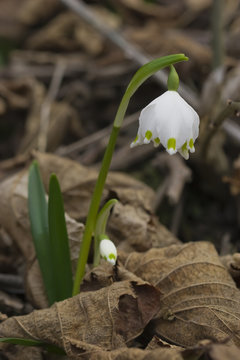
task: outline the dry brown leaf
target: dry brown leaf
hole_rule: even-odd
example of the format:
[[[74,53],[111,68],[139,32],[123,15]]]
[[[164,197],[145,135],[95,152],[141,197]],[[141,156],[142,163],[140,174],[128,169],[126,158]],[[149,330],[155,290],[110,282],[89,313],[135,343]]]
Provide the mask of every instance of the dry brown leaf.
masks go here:
[[[151,350],[143,350],[135,348],[130,348],[126,349],[120,349],[109,352],[103,351],[97,351],[95,354],[93,353],[90,358],[85,359],[92,360],[110,360],[108,359],[115,360],[157,360],[184,360],[180,352],[174,349],[168,349],[162,348]]]
[[[228,346],[224,344],[213,344],[210,349],[209,352],[209,356],[211,360],[239,360],[240,356],[240,349],[233,345],[229,346]]]
[[[46,98],[46,91],[43,85],[39,82],[33,79],[29,79],[21,82],[22,89],[27,88],[30,101],[28,99],[28,107],[29,113],[25,125],[25,131],[18,148],[18,153],[25,153],[37,147],[38,143],[39,132],[41,131],[41,123],[44,112],[44,102]],[[49,125],[46,133],[47,151],[53,151],[57,148],[64,138],[67,132],[71,127],[71,125],[77,121],[79,125],[78,134],[79,136],[81,126],[75,110],[67,103],[63,101],[60,102],[54,101],[49,105]]]
[[[84,277],[83,282],[81,285],[81,291],[92,291],[97,290],[104,287],[109,286],[114,282],[124,281],[129,280],[127,281],[135,282],[140,284],[144,282],[143,280],[124,268],[119,260],[120,256],[127,256],[118,252],[118,258],[117,263],[114,267],[109,263],[104,260],[101,260],[100,265],[90,270]]]
[[[240,253],[234,253],[236,254],[230,255],[231,254],[221,257],[221,260],[224,266],[225,266],[235,282],[237,287],[240,288]]]
[[[38,310],[26,316],[14,317],[8,319],[0,324],[0,336],[5,337],[15,337],[39,339],[46,342],[56,345],[64,349],[69,357],[76,358],[85,352],[84,346],[92,345],[97,346],[105,350],[111,350],[121,347],[125,347],[128,342],[138,336],[143,330],[146,325],[157,312],[159,309],[159,292],[152,286],[146,283],[142,284],[127,281],[123,281],[93,292],[86,292],[61,302],[54,304],[50,309]]]
[[[151,350],[159,348],[169,348],[177,350],[181,350],[184,348],[174,345],[173,345],[161,339],[157,336],[155,335],[148,344],[146,349]]]
[[[233,345],[229,345],[228,343],[220,344],[212,343],[208,341],[203,341],[195,347],[184,350],[179,347],[174,347],[174,346],[167,348],[161,345],[157,348],[143,350],[134,348],[122,349],[118,349],[110,352],[102,351],[96,348],[95,349],[91,348],[92,355],[86,359],[93,360],[109,360],[110,358],[113,360],[133,360],[137,359],[150,360],[156,359],[157,360],[199,360],[203,359],[216,360],[238,360],[240,355],[240,349]]]
[[[18,18],[24,25],[33,26],[44,22],[56,14],[61,8],[61,4],[62,3],[57,0],[25,0],[21,7],[20,6]]]
[[[0,23],[0,37],[6,39],[15,40],[13,41],[18,41],[24,37],[26,29],[25,28],[21,23],[18,18],[19,17],[19,13],[21,10],[21,6],[19,6],[19,0],[1,0]],[[25,1],[26,0],[21,0],[21,5],[24,5]]]
[[[215,360],[238,360],[240,355],[240,349],[238,348],[234,345],[229,342],[219,343],[215,343],[208,340],[205,340],[200,342],[200,343],[193,347],[183,350],[182,353],[183,358],[187,360],[192,359],[200,360],[204,359]]]
[[[25,79],[15,79],[17,80],[13,80],[1,81],[0,86],[0,97],[3,102],[4,102],[5,106],[5,113],[8,109],[13,110],[22,110],[26,109],[30,106],[31,100],[31,82]],[[3,113],[2,111],[1,116]]]
[[[3,354],[3,359],[6,360],[34,360],[44,360],[41,350],[41,349],[34,347],[26,347],[19,345],[17,345],[13,346],[9,344],[5,344],[0,346],[0,355]]]
[[[212,0],[200,0],[202,1],[196,0],[185,0],[186,5],[193,11],[198,12],[203,10],[211,6],[212,2]]]
[[[158,336],[172,343],[182,346],[191,346],[195,344],[199,341],[206,338],[220,341],[230,338],[237,344],[240,344],[240,324],[239,320],[240,316],[240,294],[233,281],[226,269],[222,264],[213,245],[206,242],[197,242],[184,245],[174,245],[161,249],[152,249],[144,254],[135,253],[131,253],[125,263],[126,268],[145,280],[148,281],[158,288],[163,294],[160,300],[161,308],[155,321],[155,330]]]
[[[103,40],[100,34],[95,31],[91,26],[79,20],[79,16],[71,12],[64,12],[55,17],[44,27],[29,37],[26,43],[27,47],[34,50],[48,50],[75,51],[83,48],[88,54],[95,55],[101,53],[103,46]]]
[[[159,18],[157,19],[165,20],[166,18],[169,20],[174,17],[178,16],[179,12],[179,10],[182,6],[174,2],[162,6],[159,4],[144,2],[140,0],[121,0],[120,2],[126,7],[136,11],[139,13],[143,14],[146,16],[153,16]]]

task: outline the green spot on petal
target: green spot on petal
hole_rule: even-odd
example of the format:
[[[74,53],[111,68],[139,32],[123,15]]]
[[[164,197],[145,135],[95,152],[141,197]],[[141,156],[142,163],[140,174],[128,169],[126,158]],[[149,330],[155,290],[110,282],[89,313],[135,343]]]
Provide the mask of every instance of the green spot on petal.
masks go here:
[[[176,150],[176,139],[174,138],[170,138],[167,143],[167,147],[169,149],[167,150],[172,149]]]
[[[154,140],[155,143],[159,145],[160,144],[160,140],[159,137],[156,137]]]
[[[107,257],[106,256],[102,257],[107,261]]]
[[[139,137],[138,138],[138,134],[137,134],[133,142],[134,143],[136,143]]]
[[[116,256],[112,253],[110,253],[108,257],[110,258],[108,259],[112,259],[116,260]]]
[[[152,133],[149,129],[147,132],[146,130],[145,137],[148,141],[149,140],[152,138]]]
[[[188,151],[187,146],[187,141],[183,144],[182,149],[183,152]]]
[[[192,148],[194,147],[194,143],[192,137],[189,142],[189,147]]]

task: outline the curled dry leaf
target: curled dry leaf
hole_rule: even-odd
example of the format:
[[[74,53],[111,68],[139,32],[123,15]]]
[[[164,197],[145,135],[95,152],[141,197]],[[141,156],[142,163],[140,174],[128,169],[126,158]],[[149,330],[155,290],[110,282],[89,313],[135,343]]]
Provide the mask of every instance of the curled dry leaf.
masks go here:
[[[163,295],[160,300],[160,310],[154,322],[155,330],[158,336],[172,343],[182,346],[191,346],[195,344],[199,341],[206,338],[221,341],[225,340],[229,338],[238,345],[240,344],[240,312],[239,308],[240,302],[240,294],[227,270],[222,264],[213,245],[206,242],[197,242],[184,245],[174,245],[161,249],[152,249],[144,254],[135,253],[131,253],[125,263],[126,268],[145,280],[150,282],[160,290]]]
[[[143,330],[146,325],[159,310],[159,292],[152,286],[146,283],[139,284],[135,282],[124,281],[115,283],[108,287],[92,292],[84,292],[74,297],[55,304],[50,308],[42,310],[37,310],[30,314],[25,316],[15,317],[8,319],[0,324],[0,336],[5,337],[16,337],[38,339],[57,346],[64,349],[67,354],[70,358],[80,358],[80,354],[83,354],[90,345],[106,350],[111,350],[121,347],[125,347],[128,342],[138,336]]]
[[[101,261],[100,265],[90,270],[84,277],[83,282],[81,286],[81,291],[92,291],[97,290],[104,287],[109,286],[114,282],[125,281],[127,280],[133,282],[139,283],[144,283],[144,281],[131,272],[125,269],[122,265],[119,260],[119,252],[118,254],[118,258],[116,266],[113,266],[108,262],[104,260]]]

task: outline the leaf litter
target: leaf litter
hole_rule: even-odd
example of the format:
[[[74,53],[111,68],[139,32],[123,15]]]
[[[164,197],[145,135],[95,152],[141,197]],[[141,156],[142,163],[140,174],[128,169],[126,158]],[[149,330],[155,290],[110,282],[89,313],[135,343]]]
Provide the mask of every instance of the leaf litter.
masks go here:
[[[27,213],[27,169],[32,158],[38,159],[46,190],[51,172],[57,173],[63,192],[71,249],[72,265],[74,271],[90,197],[97,177],[97,170],[70,160],[36,152],[29,155],[38,142],[41,119],[40,111],[49,94],[44,88],[53,80],[53,72],[61,58],[66,65],[63,82],[56,97],[49,104],[49,128],[45,135],[48,151],[58,151],[62,143],[67,146],[70,134],[73,141],[97,130],[100,124],[108,125],[118,99],[118,89],[126,84],[126,79],[136,66],[125,58],[128,50],[120,51],[106,41],[96,30],[65,9],[59,1],[23,0],[21,7],[16,6],[16,0],[3,0],[0,30],[0,34],[22,43],[22,48],[11,53],[8,64],[0,73],[4,78],[0,85],[0,110],[3,127],[17,129],[1,143],[1,158],[19,155],[0,164],[0,197],[1,249],[6,250],[1,259],[1,270],[6,264],[24,278],[25,295],[30,309],[22,311],[22,298],[14,312],[31,312],[27,315],[13,317],[8,308],[12,298],[11,294],[1,293],[1,310],[9,313],[9,319],[1,313],[0,336],[27,336],[57,345],[65,350],[69,359],[159,359],[168,360],[207,359],[214,360],[239,359],[239,253],[221,259],[212,244],[205,242],[182,244],[154,215],[154,202],[156,195],[150,188],[122,173],[110,173],[103,198],[103,205],[110,197],[118,197],[119,203],[113,208],[107,232],[118,246],[119,262],[114,268],[103,262],[95,270],[88,267],[80,295],[54,305],[48,309],[38,265],[32,244]],[[109,8],[89,4],[90,9],[119,34],[123,27],[129,47],[133,43],[152,56],[186,50],[193,61],[181,69],[184,82],[189,85],[189,78],[193,83],[189,91],[194,99],[191,88],[200,87],[210,67],[211,55],[208,29],[199,29],[199,23],[206,24],[206,16],[211,6],[211,1],[186,0],[156,3],[137,0],[108,1]],[[239,50],[236,40],[239,34],[238,1],[227,1],[225,16],[228,57],[221,81],[214,89],[203,90],[201,108],[207,123],[227,98],[236,99],[239,87],[237,61]],[[50,358],[42,350],[1,344],[3,357],[22,360]],[[229,155],[225,152],[226,137],[218,133],[211,145],[215,150],[215,162],[218,173],[225,174],[229,167]],[[72,157],[80,162],[97,167],[104,147],[99,141],[83,150],[76,150]],[[239,194],[239,176],[237,161],[233,176],[225,176],[233,195]],[[133,111],[139,110],[139,103],[146,101],[147,85],[146,91],[131,104]],[[121,169],[128,169],[130,156],[127,152]],[[2,238],[8,238],[15,250],[11,253]],[[99,122],[95,124],[88,120],[96,117],[95,103],[98,107]],[[128,146],[129,135],[119,139],[123,146]],[[149,157],[141,153],[137,162]],[[138,64],[138,56],[132,51],[131,55]],[[183,189],[178,194],[181,202]],[[32,311],[32,306],[42,309]]]

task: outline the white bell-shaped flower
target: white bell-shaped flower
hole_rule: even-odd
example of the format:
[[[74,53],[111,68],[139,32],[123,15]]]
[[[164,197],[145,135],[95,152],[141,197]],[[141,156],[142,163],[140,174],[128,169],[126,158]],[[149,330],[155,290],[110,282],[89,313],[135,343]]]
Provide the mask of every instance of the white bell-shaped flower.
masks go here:
[[[134,141],[132,142],[131,147],[143,144],[147,144],[153,141],[155,147],[162,144],[170,155],[174,154],[178,151],[185,159],[189,159],[189,152],[195,152],[194,143],[199,133],[199,117],[195,110],[179,95],[177,91],[173,91],[169,90],[154,100],[142,110],[139,119],[139,126],[138,133]]]
[[[100,254],[105,260],[109,262],[113,265],[115,265],[117,258],[117,250],[114,244],[111,240],[107,239],[102,239],[100,243]]]

